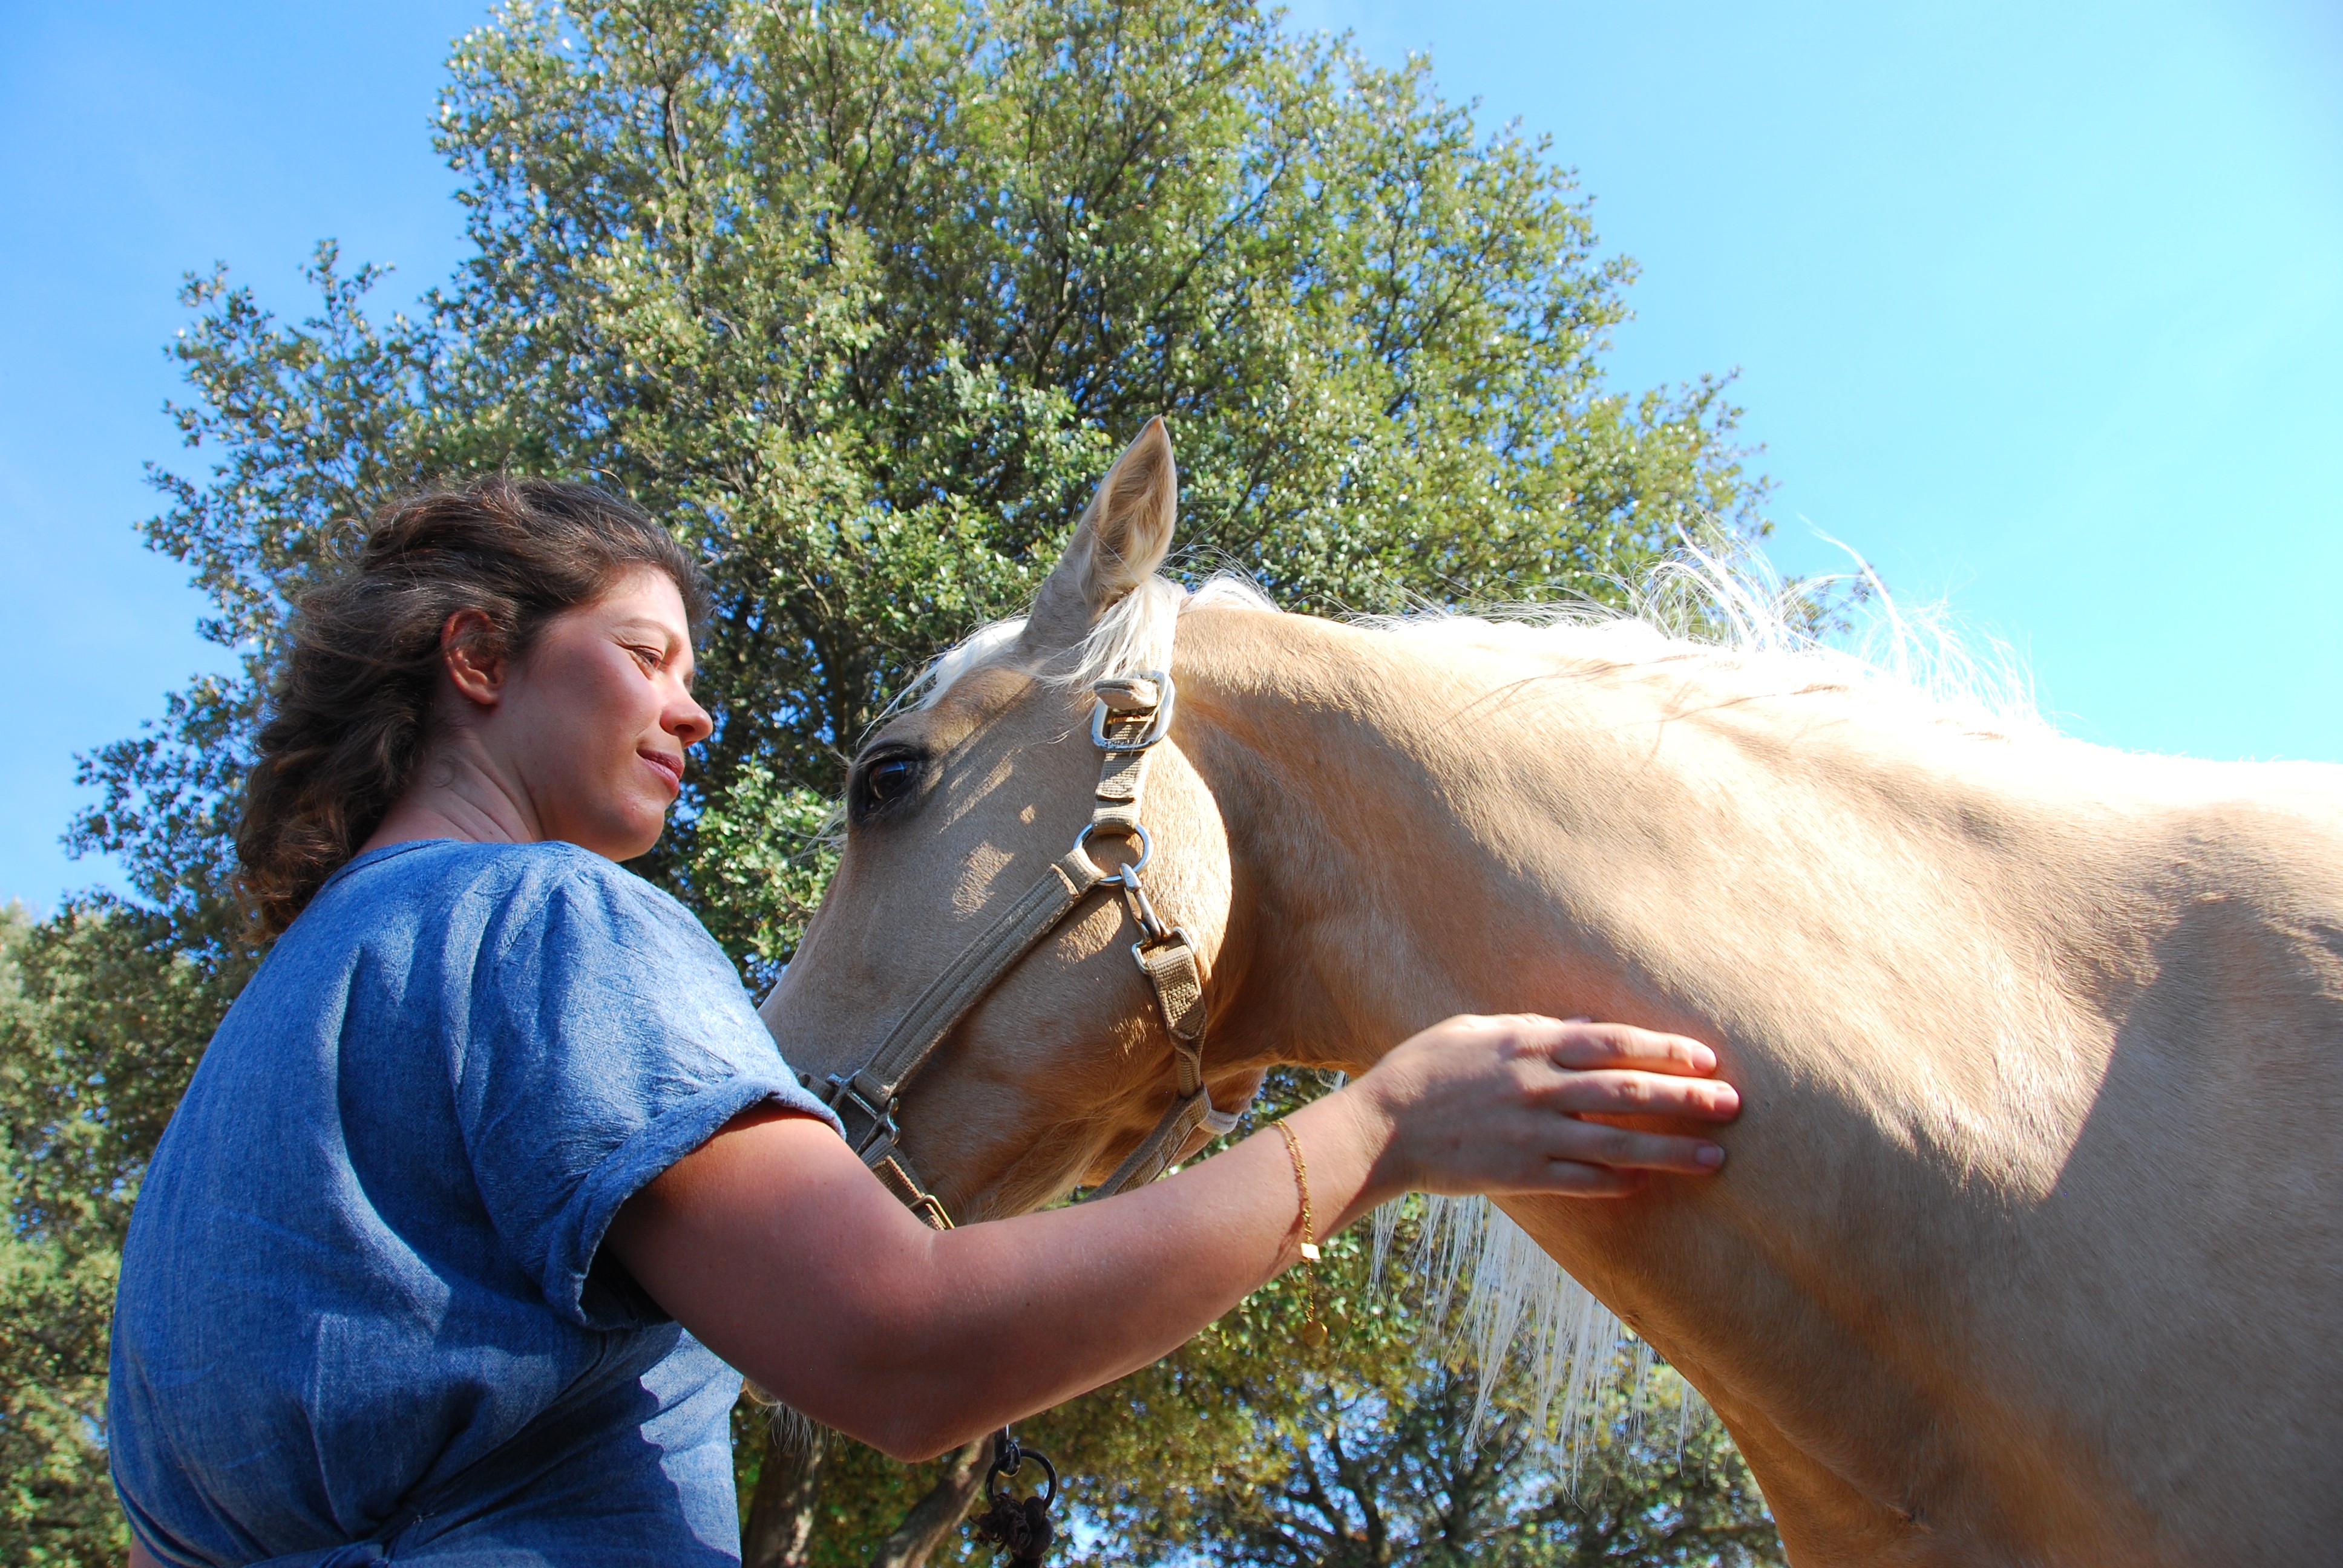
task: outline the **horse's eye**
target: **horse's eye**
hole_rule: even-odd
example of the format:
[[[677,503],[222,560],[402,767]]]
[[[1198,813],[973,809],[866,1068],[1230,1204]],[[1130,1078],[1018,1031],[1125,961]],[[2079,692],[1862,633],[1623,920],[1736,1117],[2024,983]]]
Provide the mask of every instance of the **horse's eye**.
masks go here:
[[[910,795],[918,781],[919,761],[913,756],[894,755],[883,757],[870,763],[863,769],[857,792],[858,814],[880,809]]]

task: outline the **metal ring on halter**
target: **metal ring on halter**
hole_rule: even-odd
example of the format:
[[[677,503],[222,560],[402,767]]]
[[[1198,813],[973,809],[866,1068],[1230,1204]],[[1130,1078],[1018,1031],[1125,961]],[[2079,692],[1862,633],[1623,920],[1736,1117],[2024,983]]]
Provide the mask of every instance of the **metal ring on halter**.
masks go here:
[[[996,1455],[987,1477],[987,1501],[996,1501],[1002,1495],[999,1484],[1004,1478],[1015,1476],[1028,1461],[1037,1464],[1043,1473],[1045,1483],[1042,1503],[1044,1510],[1053,1505],[1059,1490],[1059,1479],[1053,1463],[1041,1452],[1024,1448],[1012,1436],[996,1443]]]
[[[1115,830],[1124,831],[1136,838],[1140,846],[1139,859],[1121,869],[1125,874],[1141,871],[1151,861],[1152,850],[1151,838],[1144,826],[1134,823]],[[1084,825],[1072,844],[1073,852],[1083,852],[1085,844],[1092,833],[1101,828],[1101,823],[1093,821]],[[1098,863],[1093,856],[1092,864]]]

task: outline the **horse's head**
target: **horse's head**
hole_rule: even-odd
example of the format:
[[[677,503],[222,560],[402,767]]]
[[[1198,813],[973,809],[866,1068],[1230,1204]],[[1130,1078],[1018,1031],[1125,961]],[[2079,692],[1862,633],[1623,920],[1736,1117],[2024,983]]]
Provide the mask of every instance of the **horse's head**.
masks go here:
[[[1074,907],[1002,975],[905,1079],[895,1113],[906,1161],[961,1221],[1020,1211],[1106,1174],[1155,1127],[1174,1098],[1175,1046],[1132,945],[1141,936],[1128,899],[1111,885],[1076,897],[1057,892],[1053,862],[1111,871],[1138,855],[1139,841],[1108,830],[1076,839],[1092,819],[1104,755],[1093,740],[1096,677],[1171,668],[1171,616],[1134,598],[1173,591],[1152,578],[1172,539],[1177,485],[1170,439],[1160,420],[1148,426],[1109,471],[1024,622],[995,628],[947,657],[924,703],[882,725],[863,745],[849,776],[845,849],[834,880],[791,965],[761,1011],[789,1060],[820,1090],[867,1068],[876,1049],[1023,897],[1066,897]],[[1165,925],[1183,927],[1206,965],[1225,931],[1232,890],[1229,848],[1213,799],[1182,752],[1177,707],[1170,732],[1149,750],[1141,817],[1152,846],[1143,887]],[[1206,1083],[1222,1108],[1243,1101],[1259,1075],[1206,1060]]]

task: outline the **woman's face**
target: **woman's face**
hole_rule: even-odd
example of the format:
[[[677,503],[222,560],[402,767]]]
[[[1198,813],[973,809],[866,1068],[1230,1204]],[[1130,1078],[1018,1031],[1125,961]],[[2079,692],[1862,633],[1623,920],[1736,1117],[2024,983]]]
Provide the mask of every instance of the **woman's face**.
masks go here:
[[[687,749],[710,734],[712,720],[689,694],[694,667],[685,608],[676,584],[661,570],[641,567],[623,578],[603,597],[556,617],[505,679],[494,715],[480,729],[505,773],[521,789],[544,839],[567,840],[620,861],[646,853],[656,842],[680,789]]]

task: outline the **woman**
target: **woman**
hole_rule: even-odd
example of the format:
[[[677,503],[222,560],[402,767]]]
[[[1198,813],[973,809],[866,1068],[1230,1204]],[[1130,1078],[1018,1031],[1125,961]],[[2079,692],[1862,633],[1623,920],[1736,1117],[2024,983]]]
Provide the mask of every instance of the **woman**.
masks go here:
[[[1253,1138],[1163,1182],[1110,1201],[933,1234],[863,1169],[775,1050],[720,950],[679,905],[618,867],[653,847],[709,717],[690,695],[700,578],[667,533],[621,502],[582,486],[498,479],[405,501],[379,518],[355,571],[305,598],[237,834],[244,881],[276,946],[222,1024],[155,1157],[127,1237],[114,1343],[109,1443],[139,1563],[733,1563],[739,1552],[727,1419],[743,1372],[816,1419],[905,1458],[930,1455],[1164,1355],[1296,1258],[1301,1172],[1278,1132]],[[1738,1104],[1699,1043],[1620,1028],[1522,1018],[1453,1020],[1391,1052],[1371,1073],[1289,1117],[1322,1233],[1407,1191],[1624,1193],[1652,1170],[1700,1175],[1723,1162],[1715,1143],[1584,1123],[1572,1113],[1625,1110],[1728,1121]]]

